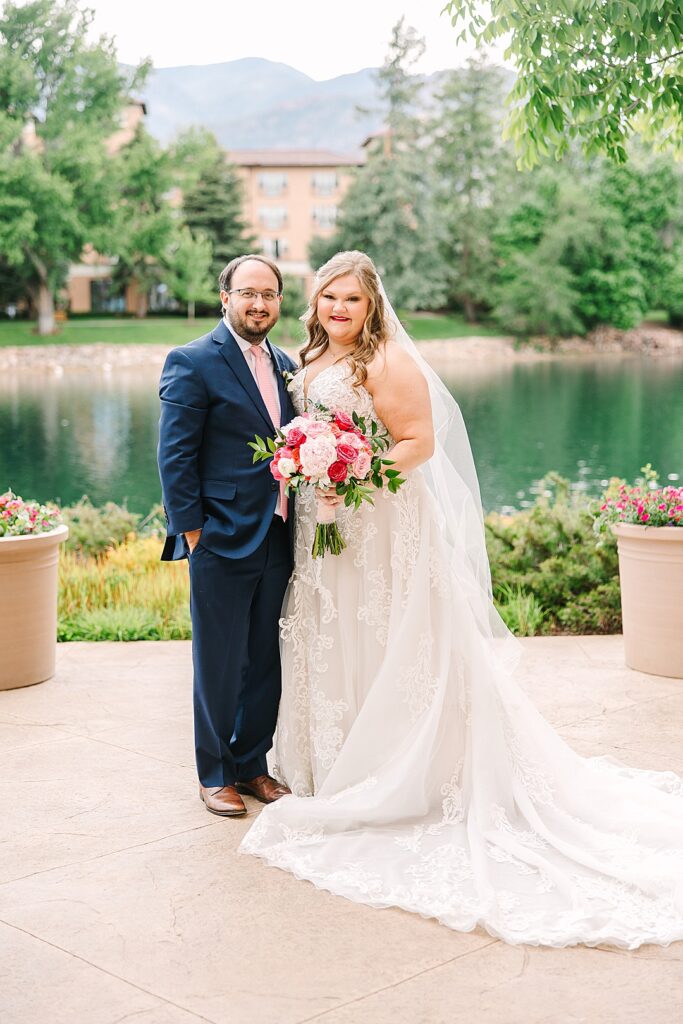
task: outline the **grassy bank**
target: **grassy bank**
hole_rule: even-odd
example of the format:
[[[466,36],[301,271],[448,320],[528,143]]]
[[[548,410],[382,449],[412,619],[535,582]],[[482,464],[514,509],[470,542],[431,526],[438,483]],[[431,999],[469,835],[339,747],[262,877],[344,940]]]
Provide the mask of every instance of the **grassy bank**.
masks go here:
[[[213,329],[217,318],[201,318],[191,321],[177,317],[157,317],[144,320],[128,318],[76,319],[60,324],[57,333],[44,338],[36,335],[34,323],[26,321],[12,322],[0,322],[0,347],[46,345],[79,345],[101,343],[113,345],[126,344],[180,345]],[[492,336],[501,334],[498,330],[480,325],[467,324],[462,317],[451,315],[422,315],[406,314],[403,318],[408,332],[417,340],[432,340],[471,336]],[[270,335],[277,344],[297,346],[301,341],[303,328],[297,319],[282,318]]]
[[[485,523],[496,605],[512,631],[519,636],[620,632],[621,622],[616,547],[611,537],[599,542],[592,530],[592,502],[572,492],[567,482],[551,474],[534,506],[513,516],[489,515]],[[97,510],[85,502],[64,511],[72,533],[60,564],[59,640],[145,640],[190,638],[187,563],[159,563],[162,539],[158,516],[152,515],[145,520],[113,505]]]

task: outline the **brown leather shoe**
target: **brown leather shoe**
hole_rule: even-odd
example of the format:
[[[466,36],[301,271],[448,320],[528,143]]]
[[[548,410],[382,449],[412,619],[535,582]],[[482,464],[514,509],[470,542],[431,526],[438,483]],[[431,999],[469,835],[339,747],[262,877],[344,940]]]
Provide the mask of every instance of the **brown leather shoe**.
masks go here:
[[[245,793],[254,797],[261,802],[267,804],[271,803],[287,795],[291,795],[291,791],[283,784],[278,783],[275,779],[267,775],[261,775],[247,782],[241,781],[235,784],[239,793]]]
[[[246,814],[247,809],[237,790],[234,786],[214,787],[204,787],[199,785],[199,795],[209,812],[222,816],[240,816]]]

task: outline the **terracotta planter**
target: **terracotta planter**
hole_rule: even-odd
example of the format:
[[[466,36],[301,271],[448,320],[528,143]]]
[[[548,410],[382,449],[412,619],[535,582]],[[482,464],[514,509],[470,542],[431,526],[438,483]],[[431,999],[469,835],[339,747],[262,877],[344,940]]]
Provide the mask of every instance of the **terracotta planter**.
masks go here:
[[[62,525],[47,533],[15,537],[0,537],[0,690],[31,685],[46,680],[54,674],[56,647],[58,568],[59,547],[68,537],[68,528]]]
[[[617,523],[612,528],[618,540],[619,567],[626,662],[629,667],[645,673],[679,678],[683,678],[683,527],[651,527]]]

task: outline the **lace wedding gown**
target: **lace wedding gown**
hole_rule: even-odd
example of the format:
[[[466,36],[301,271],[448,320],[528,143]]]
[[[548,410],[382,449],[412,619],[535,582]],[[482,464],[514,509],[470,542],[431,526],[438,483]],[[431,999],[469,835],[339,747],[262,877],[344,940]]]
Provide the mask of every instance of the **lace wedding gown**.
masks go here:
[[[449,567],[439,511],[420,471],[415,471],[396,495],[380,491],[373,506],[338,511],[337,520],[348,545],[341,555],[313,560],[310,553],[316,518],[312,489],[297,499],[295,567],[282,618],[283,690],[272,771],[290,786],[294,794],[264,808],[240,848],[338,895],[377,907],[398,906],[466,932],[478,926],[508,942],[556,946],[607,943],[630,949],[647,942],[665,945],[683,937],[683,782],[676,774],[634,770],[607,758],[583,758],[574,753],[535,709],[491,644],[482,640],[464,590]],[[369,392],[352,386],[346,363],[323,370],[311,383],[308,397],[327,406],[376,418]],[[304,372],[290,385],[296,409],[304,411]]]

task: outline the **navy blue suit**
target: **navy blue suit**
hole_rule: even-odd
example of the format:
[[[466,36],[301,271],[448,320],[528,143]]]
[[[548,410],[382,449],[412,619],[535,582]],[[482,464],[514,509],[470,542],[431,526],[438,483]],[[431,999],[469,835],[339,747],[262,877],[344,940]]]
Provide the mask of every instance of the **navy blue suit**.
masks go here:
[[[206,787],[222,786],[250,780],[266,772],[266,754],[272,742],[281,690],[278,621],[292,565],[292,500],[286,525],[274,512],[279,492],[267,462],[254,463],[248,443],[256,436],[274,436],[275,429],[243,353],[223,321],[210,333],[168,353],[160,381],[161,414],[158,459],[168,534],[161,559],[170,560],[189,557],[193,640],[195,743],[199,781]],[[267,342],[276,369],[282,424],[294,416],[283,374],[295,368],[287,355]],[[183,534],[201,528],[201,540],[190,555]]]

